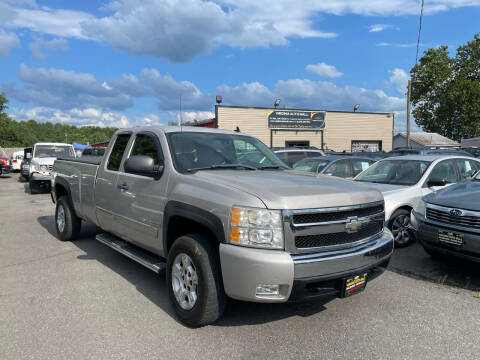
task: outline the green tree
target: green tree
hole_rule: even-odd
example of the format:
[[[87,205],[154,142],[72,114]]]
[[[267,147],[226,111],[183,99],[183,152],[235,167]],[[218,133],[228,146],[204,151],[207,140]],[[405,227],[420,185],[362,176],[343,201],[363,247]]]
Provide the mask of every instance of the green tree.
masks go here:
[[[480,136],[480,34],[476,34],[473,40],[464,45],[459,46],[454,57],[449,57],[448,46],[441,46],[437,49],[429,49],[415,66],[410,71],[413,82],[411,100],[415,122],[426,131],[435,132],[458,141],[464,138]]]

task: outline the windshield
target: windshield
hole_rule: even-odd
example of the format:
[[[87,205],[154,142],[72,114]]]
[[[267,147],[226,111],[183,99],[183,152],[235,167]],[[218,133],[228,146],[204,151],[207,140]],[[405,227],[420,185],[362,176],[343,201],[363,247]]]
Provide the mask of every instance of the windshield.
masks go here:
[[[383,160],[376,163],[358,175],[355,180],[363,182],[369,182],[399,185],[414,185],[419,181],[431,163],[430,161],[412,160]]]
[[[247,168],[260,169],[265,168],[284,169],[288,168],[269,148],[256,138],[240,135],[200,132],[177,132],[167,134],[176,169],[181,172],[186,172],[199,169],[212,168],[237,168],[249,169]]]
[[[75,157],[74,153],[73,148],[72,146],[64,146],[44,145],[39,145],[35,147],[35,152],[33,157],[38,158],[53,157],[57,158],[58,157]]]
[[[319,172],[331,161],[325,160],[314,160],[307,159],[300,161],[293,165],[293,169],[302,171],[313,172]]]

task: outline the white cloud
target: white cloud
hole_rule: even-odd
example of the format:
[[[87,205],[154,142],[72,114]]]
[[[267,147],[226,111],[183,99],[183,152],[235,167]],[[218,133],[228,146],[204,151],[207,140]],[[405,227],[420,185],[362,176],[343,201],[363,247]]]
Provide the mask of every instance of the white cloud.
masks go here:
[[[12,49],[20,47],[20,42],[16,34],[9,32],[6,31],[0,28],[0,57],[4,57],[9,56]]]
[[[103,18],[87,12],[36,6],[34,1],[25,0],[15,1],[10,0],[0,4],[0,24],[4,22],[4,27],[17,28],[27,28],[39,33],[107,42],[120,49],[138,55],[149,55],[175,62],[186,62],[201,54],[207,54],[217,46],[222,45],[241,48],[277,46],[287,45],[290,39],[295,37],[310,38],[331,38],[337,36],[335,32],[319,29],[318,24],[323,14],[345,15],[350,14],[366,16],[394,16],[417,15],[419,11],[419,0],[391,0],[387,1],[369,0],[306,0],[302,1],[280,0],[221,0],[213,1],[191,0],[120,0],[112,1],[102,8],[108,13]],[[480,5],[480,0],[430,0],[425,10],[426,15],[455,8]],[[372,31],[378,31],[390,25],[376,24]],[[384,44],[383,46],[410,46],[410,44]]]
[[[214,113],[210,111],[182,111],[181,116],[180,117],[180,112],[171,112],[169,113],[172,118],[174,118],[175,121],[179,121],[181,117],[182,124],[183,123],[190,122],[194,122],[194,120],[202,120],[211,119],[215,117]]]
[[[407,48],[416,47],[416,43],[395,43],[383,42],[379,42],[381,43],[377,43],[376,46],[385,47],[392,47]],[[421,43],[420,45],[422,45]]]
[[[56,38],[49,40],[39,37],[34,37],[34,41],[30,42],[28,46],[32,54],[33,59],[36,61],[42,61],[46,60],[46,56],[42,50],[48,50],[50,51],[55,50],[66,51],[68,48],[68,44],[66,40],[62,38]]]
[[[405,93],[408,82],[409,76],[405,71],[405,70],[398,68],[396,68],[390,71],[391,75],[389,79],[390,84],[391,84],[395,87],[398,92],[403,94]]]
[[[393,25],[383,24],[373,24],[375,25],[370,25],[368,28],[368,32],[381,32],[387,29],[393,28]]]
[[[305,69],[308,71],[316,73],[317,75],[332,78],[340,77],[344,74],[343,73],[338,71],[337,70],[334,65],[329,65],[323,62],[316,64],[311,64],[307,65]]]

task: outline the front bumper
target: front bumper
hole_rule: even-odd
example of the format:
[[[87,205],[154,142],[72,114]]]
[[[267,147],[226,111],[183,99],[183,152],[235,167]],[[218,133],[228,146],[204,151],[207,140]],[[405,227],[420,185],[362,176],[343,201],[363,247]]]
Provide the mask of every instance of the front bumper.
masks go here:
[[[50,173],[42,172],[33,172],[30,174],[30,178],[34,181],[46,181],[50,182],[51,181],[51,177]]]
[[[411,220],[413,221],[412,224],[416,230],[418,239],[424,248],[430,251],[430,249],[442,254],[452,256],[458,258],[480,263],[480,233],[476,233],[468,230],[429,221],[425,219],[425,217],[418,213],[412,211]],[[439,241],[438,236],[439,230],[461,234],[463,237],[463,244],[462,246],[447,244]]]
[[[275,302],[300,301],[328,295],[337,295],[341,292],[340,284],[342,279],[350,275],[367,272],[369,275],[368,280],[379,275],[386,267],[393,251],[393,236],[387,228],[381,236],[367,243],[354,248],[310,254],[294,255],[281,251],[247,248],[234,245],[220,244],[220,257],[224,287],[227,295],[235,299],[258,302]],[[275,296],[260,296],[256,294],[257,285],[279,285],[279,294]]]

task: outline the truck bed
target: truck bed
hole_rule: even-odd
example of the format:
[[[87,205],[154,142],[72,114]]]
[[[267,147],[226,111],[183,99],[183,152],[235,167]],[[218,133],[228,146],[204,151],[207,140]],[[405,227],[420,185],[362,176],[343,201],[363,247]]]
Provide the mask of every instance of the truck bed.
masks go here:
[[[95,208],[95,181],[98,169],[102,159],[101,157],[82,158],[64,157],[56,160],[54,164],[54,172],[58,174],[63,181],[68,181],[69,188],[71,192],[72,202],[74,206],[76,214],[83,219],[96,223]]]

